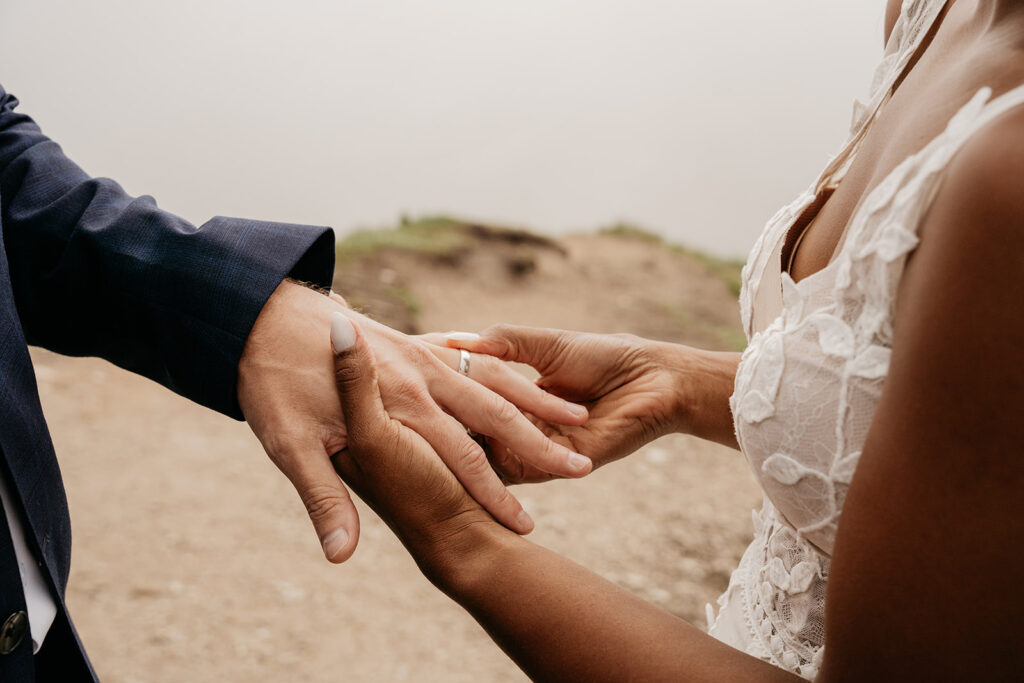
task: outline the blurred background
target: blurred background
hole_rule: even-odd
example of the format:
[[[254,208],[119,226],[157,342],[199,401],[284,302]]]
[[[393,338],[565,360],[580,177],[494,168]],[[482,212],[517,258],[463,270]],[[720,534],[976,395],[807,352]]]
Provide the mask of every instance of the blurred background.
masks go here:
[[[845,138],[852,98],[865,93],[882,44],[883,2],[631,0],[183,0],[159,3],[151,0],[6,0],[0,10],[0,81],[87,172],[117,178],[131,193],[145,193],[196,222],[227,215],[332,225],[340,231],[393,223],[398,216],[445,212],[560,234],[628,220],[676,241],[726,256],[743,258],[767,217],[803,189]]]
[[[216,214],[332,225],[340,235],[335,287],[358,307],[402,330],[479,329],[499,320],[642,336],[721,349],[743,349],[736,302],[739,266],[766,219],[807,186],[846,137],[852,99],[865,93],[882,48],[883,2],[623,0],[346,0],[318,1],[6,0],[0,7],[0,82],[89,173],[108,176],[199,224]],[[38,383],[68,489],[75,543],[68,602],[87,649],[104,681],[519,681],[525,679],[470,618],[429,585],[384,525],[363,505],[361,547],[342,567],[325,563],[300,501],[246,428],[99,360],[65,358],[34,348]],[[750,511],[762,498],[740,454],[676,434],[583,479],[515,489],[538,525],[531,539],[568,556],[672,613],[704,627],[705,604],[716,600],[751,535]]]

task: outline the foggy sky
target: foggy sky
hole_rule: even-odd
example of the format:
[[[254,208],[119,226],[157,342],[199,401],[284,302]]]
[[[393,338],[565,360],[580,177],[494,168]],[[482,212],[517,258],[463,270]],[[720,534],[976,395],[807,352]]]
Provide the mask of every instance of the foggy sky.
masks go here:
[[[675,0],[300,0],[281,2],[218,0],[159,2],[144,0],[6,0],[0,7],[0,83],[22,100],[22,107],[90,173],[114,177],[133,193],[154,195],[161,205],[199,224],[216,214],[331,225],[339,231],[394,223],[399,216],[441,212],[557,233],[631,220],[671,239],[731,256],[744,256],[767,218],[808,185],[845,138],[853,96],[863,96],[882,49],[883,1],[741,0],[726,2]]]

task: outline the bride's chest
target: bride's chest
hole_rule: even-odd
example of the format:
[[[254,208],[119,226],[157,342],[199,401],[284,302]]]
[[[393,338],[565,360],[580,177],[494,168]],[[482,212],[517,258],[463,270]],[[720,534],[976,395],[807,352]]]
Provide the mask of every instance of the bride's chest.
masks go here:
[[[792,527],[825,552],[830,554],[839,514],[888,371],[889,353],[885,331],[889,310],[874,308],[864,301],[838,307],[813,292],[796,292],[796,285],[784,274],[785,310],[773,324],[752,338],[738,368],[731,404],[739,443],[766,495]],[[851,315],[837,315],[838,308]]]

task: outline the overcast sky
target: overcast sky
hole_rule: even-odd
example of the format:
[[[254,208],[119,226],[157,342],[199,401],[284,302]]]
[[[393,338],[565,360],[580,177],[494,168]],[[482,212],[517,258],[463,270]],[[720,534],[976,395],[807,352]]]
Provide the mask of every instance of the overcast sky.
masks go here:
[[[557,233],[631,221],[684,243],[732,256],[744,256],[768,216],[808,185],[845,138],[853,97],[864,95],[882,48],[883,0],[732,0],[728,2],[675,0],[193,0],[5,0],[0,8],[0,82],[89,173],[114,177],[133,193],[154,195],[161,205],[199,223],[217,214],[332,225],[339,231],[394,223],[400,214],[448,213]]]

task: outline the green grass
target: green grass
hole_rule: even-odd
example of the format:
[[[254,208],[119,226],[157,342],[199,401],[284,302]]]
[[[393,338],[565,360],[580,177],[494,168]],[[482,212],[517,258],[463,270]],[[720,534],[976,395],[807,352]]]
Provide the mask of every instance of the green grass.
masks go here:
[[[744,265],[742,261],[720,258],[701,251],[678,245],[672,245],[672,249],[680,253],[684,254],[706,266],[710,271],[724,281],[732,295],[738,298],[741,288],[741,270]]]
[[[387,229],[364,229],[352,233],[339,240],[336,248],[339,259],[345,260],[363,257],[381,250],[395,250],[440,256],[447,255],[468,245],[471,240],[465,231],[466,223],[446,216],[432,216],[413,220],[403,219],[398,227]]]
[[[709,269],[712,273],[724,281],[729,290],[734,296],[738,297],[740,292],[741,280],[740,272],[743,265],[742,261],[731,259],[725,259],[691,248],[676,244],[666,243],[662,237],[657,234],[631,223],[617,223],[599,230],[600,234],[610,235],[634,239],[638,239],[658,244],[664,244],[672,250],[699,262]]]
[[[337,245],[337,253],[339,261],[361,258],[382,250],[392,250],[439,256],[449,255],[470,245],[473,238],[467,230],[469,223],[449,216],[438,215],[411,219],[403,216],[399,225],[391,228],[357,230],[342,238]],[[600,229],[600,234],[647,241],[656,244],[661,244],[702,264],[725,283],[732,295],[738,297],[741,284],[740,272],[743,265],[742,261],[721,258],[698,250],[675,244],[666,243],[661,236],[634,224],[622,222]]]
[[[616,223],[612,225],[602,228],[598,232],[602,234],[641,240],[663,245],[664,241],[661,236],[636,225],[628,223]]]

